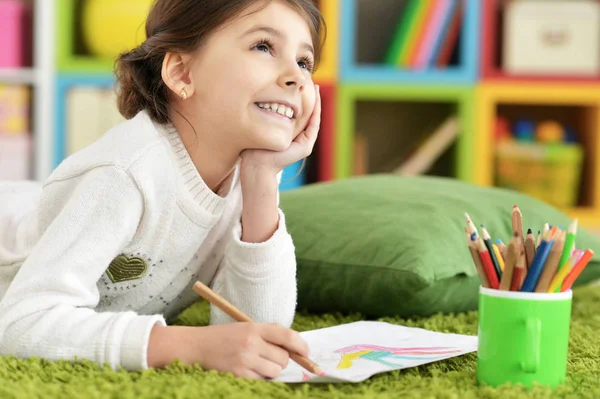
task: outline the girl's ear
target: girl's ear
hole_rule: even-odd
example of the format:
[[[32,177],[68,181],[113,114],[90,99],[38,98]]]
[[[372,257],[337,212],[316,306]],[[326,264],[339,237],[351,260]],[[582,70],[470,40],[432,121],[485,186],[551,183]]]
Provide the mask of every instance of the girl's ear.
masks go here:
[[[195,91],[193,81],[193,77],[189,67],[190,63],[190,58],[180,53],[167,52],[163,61],[161,72],[162,79],[170,90],[178,97],[185,100],[193,95]]]

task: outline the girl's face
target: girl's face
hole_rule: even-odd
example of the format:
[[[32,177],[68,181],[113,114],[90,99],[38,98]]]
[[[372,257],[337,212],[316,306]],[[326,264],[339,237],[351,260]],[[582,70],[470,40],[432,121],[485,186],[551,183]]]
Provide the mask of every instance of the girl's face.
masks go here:
[[[215,31],[200,48],[192,61],[191,70],[195,94],[182,104],[193,117],[195,126],[204,129],[214,129],[220,136],[225,134],[238,145],[241,149],[265,149],[279,151],[288,148],[293,140],[306,126],[315,105],[315,89],[311,76],[314,60],[313,45],[309,28],[304,18],[280,0],[272,0],[265,8],[263,2],[248,9],[243,15]]]

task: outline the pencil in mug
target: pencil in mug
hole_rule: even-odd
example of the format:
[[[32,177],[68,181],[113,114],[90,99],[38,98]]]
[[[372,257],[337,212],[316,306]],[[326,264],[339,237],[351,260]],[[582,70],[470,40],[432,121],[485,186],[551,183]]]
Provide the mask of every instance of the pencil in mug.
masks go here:
[[[575,281],[579,276],[594,255],[594,251],[588,248],[583,254],[569,273],[565,278],[561,285],[561,292],[564,292],[570,289]]]
[[[465,213],[465,216],[467,224],[467,232],[471,235],[475,234],[475,238],[476,237],[480,236],[473,222],[468,214],[469,213]]]
[[[504,261],[506,262],[507,256],[507,248],[503,241],[502,240],[498,238],[496,242],[496,244]]]
[[[511,287],[514,269],[519,255],[519,249],[522,245],[522,240],[518,234],[519,233],[513,233],[513,236],[510,241],[507,250],[506,261],[501,280],[499,288],[501,290],[508,291]]]
[[[535,239],[534,238],[531,229],[528,229],[525,241],[525,245],[526,255],[527,264],[526,265],[528,270],[530,268],[536,253]]]
[[[471,237],[467,230],[469,230],[465,229],[467,237],[468,247],[474,262],[477,271],[480,277],[482,284],[482,286],[486,288],[490,288],[490,283],[478,253],[477,248],[475,241],[471,240]]]
[[[249,317],[219,295],[204,284],[199,281],[196,281],[193,287],[194,291],[234,319],[239,322],[253,322]],[[318,365],[308,358],[295,353],[290,353],[290,358],[308,371],[316,375],[322,376],[326,374],[323,371]]]
[[[524,241],[523,229],[522,218],[522,214],[519,207],[516,205],[514,205],[513,208],[511,215],[511,219],[513,234],[517,233],[520,238],[520,239]]]
[[[549,293],[555,293],[571,270],[573,269],[574,265],[578,264],[582,260],[582,256],[583,251],[576,249],[573,253],[569,258],[565,264],[554,276],[551,282],[547,291]]]
[[[481,225],[481,236],[486,247],[488,251],[495,271],[497,276],[498,280],[502,277],[502,271],[491,241],[491,237],[484,225]]]
[[[471,237],[473,241],[475,241],[477,246],[478,252],[480,258],[489,282],[491,288],[498,289],[499,283],[498,275],[494,267],[491,257],[490,253],[486,247],[482,238],[481,237],[477,237],[473,234]]]
[[[556,241],[551,250],[546,263],[543,268],[543,270],[536,287],[534,292],[543,293],[547,291],[553,277],[557,273],[560,258],[562,255],[565,243],[566,235],[566,231],[561,231]]]
[[[577,231],[578,223],[578,219],[574,219],[570,224],[568,228],[565,242],[563,252],[558,265],[558,270],[560,270],[569,258],[572,252],[575,248],[575,242]],[[560,289],[560,286],[556,290],[557,293]]]
[[[499,250],[498,246],[496,244],[492,244],[493,249],[500,268],[501,272],[504,273],[505,266],[505,262],[503,257]]]
[[[520,291],[523,283],[527,275],[526,260],[525,249],[524,245],[521,240],[519,243],[518,254],[515,266],[513,272],[512,281],[510,291]]]
[[[551,250],[555,242],[554,239],[559,229],[555,227],[547,233],[543,238],[538,251],[537,250],[528,270],[527,276],[520,291],[527,292],[534,292],[542,272]]]

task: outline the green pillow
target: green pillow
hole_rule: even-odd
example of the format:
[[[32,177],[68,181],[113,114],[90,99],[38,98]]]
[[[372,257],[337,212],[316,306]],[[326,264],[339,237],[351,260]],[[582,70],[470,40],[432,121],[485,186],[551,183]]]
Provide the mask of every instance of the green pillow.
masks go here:
[[[281,193],[281,206],[286,215],[287,225],[295,243],[298,268],[298,308],[314,312],[360,312],[369,317],[399,316],[406,317],[473,310],[477,309],[479,278],[468,249],[464,230],[466,223],[464,213],[468,213],[476,225],[484,224],[494,239],[500,238],[507,244],[511,236],[511,213],[514,203],[519,206],[523,214],[523,226],[538,231],[547,223],[566,228],[571,221],[567,215],[536,199],[510,190],[477,186],[453,179],[430,177],[403,177],[395,175],[370,175],[305,186]],[[579,227],[576,242],[577,249],[590,248],[600,254],[600,239]],[[596,256],[577,280],[577,286],[600,277],[600,261]]]

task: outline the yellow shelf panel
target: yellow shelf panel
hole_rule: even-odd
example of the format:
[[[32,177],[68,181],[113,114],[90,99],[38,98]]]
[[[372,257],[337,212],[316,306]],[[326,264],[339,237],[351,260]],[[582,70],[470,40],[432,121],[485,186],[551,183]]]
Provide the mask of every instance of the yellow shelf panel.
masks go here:
[[[312,78],[319,83],[333,83],[337,81],[338,75],[339,22],[339,16],[340,0],[320,0],[320,9],[327,26],[327,35],[319,67]]]

